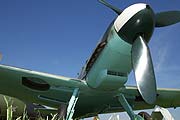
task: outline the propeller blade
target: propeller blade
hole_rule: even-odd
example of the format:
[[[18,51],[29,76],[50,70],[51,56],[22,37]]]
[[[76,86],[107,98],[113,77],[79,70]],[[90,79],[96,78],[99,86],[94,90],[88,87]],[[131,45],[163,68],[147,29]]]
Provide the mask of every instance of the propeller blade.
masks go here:
[[[162,27],[178,23],[179,21],[180,23],[180,11],[169,11],[165,12],[161,12],[156,14],[155,17],[156,22],[155,25],[157,27]]]
[[[114,6],[113,6],[104,0],[99,0],[99,2],[103,4],[114,11],[115,12],[119,15],[123,12],[118,8],[117,8]]]
[[[156,90],[157,90],[155,77],[154,70],[150,53],[149,48],[147,45],[147,44],[144,39],[140,36],[138,36],[136,40],[134,42],[132,46],[132,60],[133,70],[135,74],[135,77],[137,84],[138,89],[142,97],[147,103],[152,104],[156,101],[156,97],[157,93]]]

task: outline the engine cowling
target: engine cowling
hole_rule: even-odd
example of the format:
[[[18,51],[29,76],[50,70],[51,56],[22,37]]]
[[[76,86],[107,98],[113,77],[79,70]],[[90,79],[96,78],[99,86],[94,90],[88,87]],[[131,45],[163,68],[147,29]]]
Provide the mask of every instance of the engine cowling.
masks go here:
[[[119,88],[126,82],[127,78],[127,74],[122,73],[114,71],[112,71],[105,69],[106,70],[101,70],[103,71],[99,72],[98,76],[91,84],[92,87],[95,88],[103,90],[114,90]]]

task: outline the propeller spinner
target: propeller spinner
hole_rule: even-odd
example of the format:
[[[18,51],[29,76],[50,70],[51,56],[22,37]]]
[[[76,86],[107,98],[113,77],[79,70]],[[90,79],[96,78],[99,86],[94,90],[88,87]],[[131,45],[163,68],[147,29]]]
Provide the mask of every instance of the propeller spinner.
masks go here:
[[[157,91],[156,81],[154,71],[154,69],[150,52],[149,48],[147,44],[149,41],[151,37],[155,27],[162,27],[174,24],[180,22],[180,11],[170,11],[157,13],[155,14],[151,8],[149,7],[151,6],[141,3],[132,5],[124,10],[123,11],[111,5],[104,0],[99,0],[99,3],[100,2],[108,7],[117,13],[118,15],[117,19],[115,20],[114,25],[115,29],[120,37],[127,42],[131,44],[132,44],[131,54],[132,60],[132,66],[136,81],[138,89],[142,97],[147,103],[152,104],[156,101]]]

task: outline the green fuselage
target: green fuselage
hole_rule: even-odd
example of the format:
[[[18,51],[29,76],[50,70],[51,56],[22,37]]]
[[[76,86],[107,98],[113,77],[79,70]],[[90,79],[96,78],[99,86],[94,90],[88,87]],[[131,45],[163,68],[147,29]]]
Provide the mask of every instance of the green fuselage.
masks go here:
[[[105,90],[114,90],[124,86],[125,82],[126,83],[128,75],[130,72],[132,68],[131,65],[131,45],[126,42],[119,37],[114,28],[114,26],[111,26],[110,29],[106,36],[106,41],[101,41],[103,42],[99,44],[103,44],[105,42],[106,42],[105,45],[106,44],[101,52],[96,54],[99,54],[98,58],[94,62],[91,68],[88,72],[86,78],[85,78],[87,82],[90,87]]]

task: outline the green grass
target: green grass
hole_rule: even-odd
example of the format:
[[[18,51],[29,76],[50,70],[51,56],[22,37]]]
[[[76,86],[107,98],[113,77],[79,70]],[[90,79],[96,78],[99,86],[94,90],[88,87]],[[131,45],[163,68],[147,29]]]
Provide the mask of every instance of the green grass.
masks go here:
[[[7,115],[6,113],[7,117],[7,120],[30,120],[27,114],[26,107],[25,105],[23,115],[16,118],[13,117],[13,99],[10,97],[8,97],[4,96],[4,99],[6,104],[7,110]],[[40,113],[38,114],[39,116],[35,119],[37,120],[57,120],[57,114],[53,115],[50,115],[53,117],[50,119],[48,117],[44,118],[43,119],[40,115]]]

